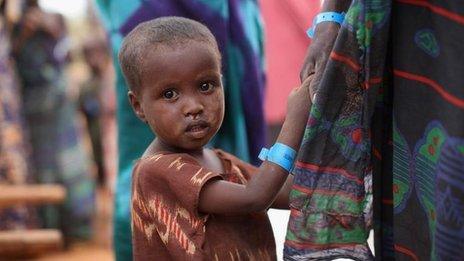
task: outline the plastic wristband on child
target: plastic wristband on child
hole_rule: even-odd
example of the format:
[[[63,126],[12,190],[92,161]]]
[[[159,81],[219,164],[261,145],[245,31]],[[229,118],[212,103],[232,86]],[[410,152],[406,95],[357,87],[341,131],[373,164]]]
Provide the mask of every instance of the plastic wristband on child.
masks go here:
[[[284,144],[280,143],[276,143],[269,149],[263,147],[258,157],[260,160],[264,161],[266,160],[274,163],[280,166],[287,171],[290,172],[293,166],[296,155],[296,151],[290,147]]]
[[[311,38],[313,38],[315,30],[317,24],[324,22],[334,22],[340,24],[341,26],[343,22],[345,17],[345,13],[344,12],[340,13],[334,12],[323,12],[319,14],[314,18],[312,27],[310,27],[307,31],[307,35]]]

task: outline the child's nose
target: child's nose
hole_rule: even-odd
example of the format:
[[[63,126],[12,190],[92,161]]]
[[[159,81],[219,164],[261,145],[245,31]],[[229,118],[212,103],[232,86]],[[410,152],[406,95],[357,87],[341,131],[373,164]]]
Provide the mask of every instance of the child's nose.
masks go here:
[[[203,106],[200,102],[195,99],[189,99],[185,102],[184,109],[184,115],[187,117],[191,117],[195,118],[203,113]]]

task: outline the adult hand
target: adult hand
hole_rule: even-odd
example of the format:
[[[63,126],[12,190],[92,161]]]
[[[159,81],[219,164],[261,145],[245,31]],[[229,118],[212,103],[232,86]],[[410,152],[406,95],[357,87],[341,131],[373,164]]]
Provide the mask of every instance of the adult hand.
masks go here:
[[[340,25],[333,22],[324,22],[317,24],[315,30],[313,40],[308,48],[302,69],[300,73],[300,79],[302,83],[309,75],[314,74],[314,78],[311,83],[310,90],[311,99],[313,100],[316,94],[330,54],[339,31]],[[352,0],[324,0],[321,8],[321,12],[347,12]]]
[[[317,25],[315,31],[312,41],[307,50],[303,66],[300,73],[300,79],[303,83],[307,77],[314,74],[314,79],[311,81],[309,89],[311,100],[313,101],[318,89],[323,73],[331,51],[332,51],[334,43],[338,34],[339,28],[340,26],[338,24],[331,22],[324,22]]]

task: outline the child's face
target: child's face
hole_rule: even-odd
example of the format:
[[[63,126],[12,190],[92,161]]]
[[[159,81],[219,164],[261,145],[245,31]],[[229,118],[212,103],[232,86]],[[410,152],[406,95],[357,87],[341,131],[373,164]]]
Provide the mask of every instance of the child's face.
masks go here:
[[[221,68],[220,59],[214,48],[208,44],[195,41],[190,41],[173,48],[167,47],[149,51],[144,62],[145,71],[142,76],[141,85],[137,94],[129,92],[129,97],[136,113],[140,119],[147,122],[163,144],[172,149],[194,150],[203,147],[211,139],[221,126],[224,114],[224,97],[221,79]]]

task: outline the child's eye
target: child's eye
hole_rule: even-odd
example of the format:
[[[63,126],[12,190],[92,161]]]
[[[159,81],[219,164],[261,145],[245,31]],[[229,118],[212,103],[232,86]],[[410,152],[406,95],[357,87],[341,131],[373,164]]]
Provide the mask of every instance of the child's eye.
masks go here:
[[[211,82],[204,82],[206,83],[202,83],[199,88],[201,92],[210,92],[213,88],[214,90],[215,85]]]
[[[176,98],[177,98],[178,94],[175,90],[167,90],[163,92],[163,98],[168,100],[172,100]]]

